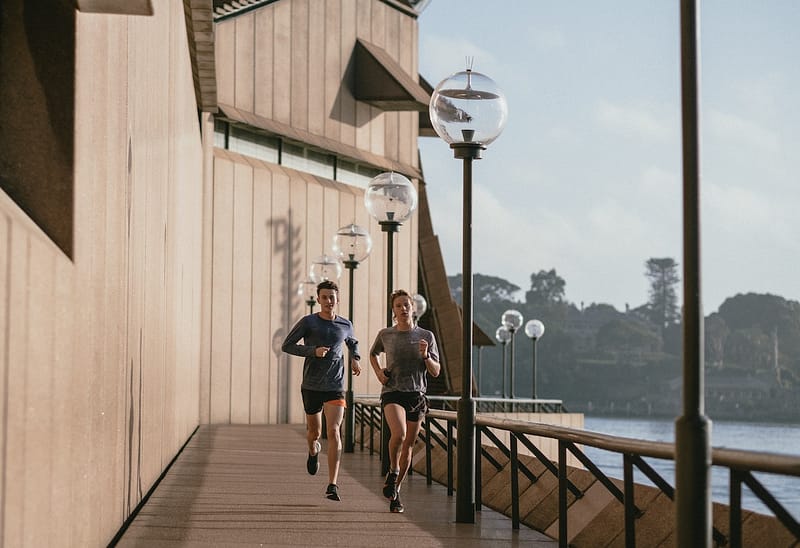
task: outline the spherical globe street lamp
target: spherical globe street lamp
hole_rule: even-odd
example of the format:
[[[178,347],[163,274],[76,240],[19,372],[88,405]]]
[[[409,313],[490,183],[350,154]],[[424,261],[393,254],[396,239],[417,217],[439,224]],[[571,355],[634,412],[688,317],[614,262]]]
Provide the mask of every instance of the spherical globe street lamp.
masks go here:
[[[309,313],[312,314],[315,302],[316,302],[316,282],[310,279],[307,279],[299,283],[297,294],[301,296],[309,307]]]
[[[523,316],[519,311],[511,309],[504,312],[501,318],[501,324],[505,326],[509,331],[511,335],[510,348],[510,398],[514,399],[515,397],[515,339],[515,333],[522,326],[523,320]]]
[[[472,71],[471,63],[467,70],[455,73],[441,81],[434,90],[429,105],[429,114],[434,130],[453,149],[455,158],[463,160],[462,271],[462,386],[457,411],[457,433],[461,449],[458,453],[457,474],[458,481],[456,507],[456,523],[475,523],[475,496],[474,492],[475,472],[475,402],[472,396],[472,325],[473,321],[472,284],[472,160],[481,158],[481,152],[501,134],[507,120],[507,105],[505,97],[493,80],[482,74]]]
[[[354,295],[354,271],[360,263],[368,257],[372,247],[372,239],[367,230],[352,223],[340,228],[334,236],[333,241],[333,253],[343,262],[344,266],[349,272],[348,311],[348,317],[353,323]],[[351,454],[354,449],[354,437],[355,419],[353,411],[353,373],[348,361],[346,368],[347,374],[344,451]]]
[[[388,296],[393,292],[393,236],[404,221],[408,219],[415,210],[417,205],[417,192],[410,180],[401,174],[393,172],[385,172],[378,175],[371,180],[364,197],[365,207],[373,218],[379,223],[382,231],[387,233],[387,304]],[[391,307],[387,305],[387,327],[392,325],[392,316]]]
[[[536,348],[537,340],[542,337],[545,331],[545,326],[540,320],[534,319],[528,321],[525,326],[525,333],[532,341],[533,352],[532,357],[532,398],[537,400],[536,375]]]
[[[506,345],[511,339],[511,332],[503,325],[502,325],[496,329],[495,338],[501,345],[502,351],[502,392],[503,398],[507,398],[506,379],[507,381],[506,356]]]
[[[336,258],[327,254],[323,254],[312,261],[309,271],[309,275],[312,281],[319,283],[327,280],[336,281],[340,278],[342,271],[342,263]]]
[[[427,302],[424,296],[420,294],[414,294],[411,298],[413,306],[413,315],[415,322],[422,316],[426,313],[428,306]]]

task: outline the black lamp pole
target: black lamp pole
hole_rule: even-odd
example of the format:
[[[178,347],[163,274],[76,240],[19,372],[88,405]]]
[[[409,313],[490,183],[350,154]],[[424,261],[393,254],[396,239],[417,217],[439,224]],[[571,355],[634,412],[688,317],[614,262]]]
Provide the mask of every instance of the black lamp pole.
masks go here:
[[[465,143],[451,143],[455,157],[463,160],[462,268],[462,380],[461,395],[457,405],[457,467],[456,522],[461,523],[475,523],[475,401],[472,396],[472,335],[473,313],[472,290],[472,162],[476,159],[481,159],[481,153],[486,147],[479,143],[472,142],[473,134],[472,130],[462,130]]]
[[[510,328],[509,330],[511,334],[510,345],[510,395],[511,399],[515,399],[515,389],[514,385],[515,381],[515,333],[516,329]]]
[[[393,290],[393,239],[394,233],[399,232],[400,222],[392,220],[393,213],[387,213],[389,220],[379,222],[382,231],[387,233],[387,295],[386,299],[387,305],[387,327],[391,327],[392,323],[392,308],[389,299]],[[389,445],[390,431],[385,419],[383,417],[381,431],[381,463],[382,475],[386,475],[389,470],[390,463],[388,447]]]
[[[309,314],[313,314],[314,304],[315,306],[315,301],[314,299],[309,297],[306,301],[306,303],[309,307]]]
[[[349,363],[353,360],[351,355],[350,359],[346,365],[347,373],[346,407],[345,414],[345,437],[344,452],[349,453],[354,452],[354,427],[355,429],[353,402],[354,398],[353,391],[353,373]],[[354,260],[354,254],[349,254],[349,260],[343,261],[343,265],[349,270],[348,316],[348,319],[353,323],[354,295],[354,271],[358,266],[359,262]]]
[[[532,342],[532,399],[537,399],[536,382],[536,374],[537,350],[536,346],[537,344],[537,340],[536,336],[531,338]]]
[[[388,303],[388,299],[393,290],[393,239],[394,233],[398,232],[401,223],[390,219],[394,216],[392,213],[387,213],[389,220],[379,222],[382,231],[387,233],[387,320],[386,326],[391,328],[392,322],[392,316],[391,303]]]
[[[676,450],[676,546],[711,547],[710,450],[711,422],[704,412],[703,312],[702,308],[700,274],[701,265],[700,248],[698,80],[697,45],[699,36],[698,13],[695,0],[680,0],[681,49],[682,143],[683,173],[683,271],[684,305],[683,332],[683,414],[675,422]]]
[[[508,398],[507,387],[507,376],[506,353],[506,349],[507,341],[501,341],[502,357],[502,394],[504,399]]]

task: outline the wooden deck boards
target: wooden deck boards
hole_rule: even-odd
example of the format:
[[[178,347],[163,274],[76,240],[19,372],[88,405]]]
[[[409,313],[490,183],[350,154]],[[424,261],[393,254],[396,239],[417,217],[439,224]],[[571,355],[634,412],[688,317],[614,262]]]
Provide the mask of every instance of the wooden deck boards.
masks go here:
[[[320,461],[320,472],[315,476],[308,475],[305,468],[306,452],[303,426],[293,425],[242,426],[201,426],[117,543],[122,547],[294,546],[401,546],[415,548],[430,546],[474,546],[487,545],[544,547],[558,545],[552,539],[524,526],[518,531],[513,531],[510,519],[486,508],[476,514],[476,524],[455,524],[455,497],[447,497],[446,487],[436,484],[427,487],[424,476],[414,474],[404,482],[401,495],[406,509],[404,514],[391,514],[381,492],[380,460],[356,448],[355,453],[343,455],[338,484],[342,502],[330,501],[323,495],[328,482],[325,442]]]

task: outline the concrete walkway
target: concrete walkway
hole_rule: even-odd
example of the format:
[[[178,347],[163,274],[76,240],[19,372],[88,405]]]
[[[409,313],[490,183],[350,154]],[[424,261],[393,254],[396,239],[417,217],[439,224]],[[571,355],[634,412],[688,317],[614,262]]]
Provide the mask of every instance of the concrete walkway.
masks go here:
[[[338,482],[341,502],[329,501],[324,495],[328,480],[325,444],[317,476],[307,475],[305,434],[302,426],[288,425],[251,426],[221,425],[200,427],[145,505],[124,533],[117,546],[124,547],[295,546],[405,547],[416,548],[431,546],[518,546],[535,547],[556,546],[558,542],[524,526],[516,532],[512,530],[510,519],[486,508],[476,514],[476,524],[455,524],[455,497],[448,497],[444,485],[427,486],[423,475],[414,474],[404,482],[402,492],[405,514],[392,514],[380,491],[383,483],[378,459],[356,448],[354,454],[344,454]]]

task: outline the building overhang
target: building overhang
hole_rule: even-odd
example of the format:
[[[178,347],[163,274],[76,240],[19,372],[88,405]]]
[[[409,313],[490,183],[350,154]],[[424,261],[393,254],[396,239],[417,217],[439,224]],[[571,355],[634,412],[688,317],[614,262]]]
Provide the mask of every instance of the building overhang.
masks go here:
[[[354,72],[352,91],[355,99],[369,104],[384,111],[414,111],[427,112],[430,99],[430,94],[405,71],[385,50],[366,41],[358,39],[353,52]]]
[[[75,8],[79,11],[85,13],[97,13],[127,15],[144,15],[149,16],[154,14],[151,0],[74,0]]]

